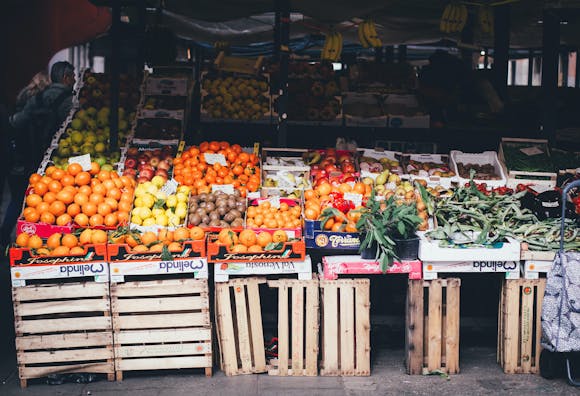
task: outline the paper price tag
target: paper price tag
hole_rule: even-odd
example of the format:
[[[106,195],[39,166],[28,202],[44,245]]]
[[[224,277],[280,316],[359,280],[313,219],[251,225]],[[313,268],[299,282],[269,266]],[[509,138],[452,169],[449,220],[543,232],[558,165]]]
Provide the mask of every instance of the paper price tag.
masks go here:
[[[352,201],[355,205],[356,206],[361,206],[362,204],[362,200],[363,196],[361,194],[353,193],[345,193],[344,195],[344,199]]]
[[[255,191],[257,192],[251,192],[247,193],[247,198],[250,199],[257,199],[261,196],[259,191]]]
[[[254,145],[253,150],[253,154],[257,156],[259,155],[259,145],[261,145],[257,142],[255,142]]]
[[[278,209],[280,208],[280,197],[278,196],[272,196],[274,197],[270,197],[268,200],[270,203],[271,207]]]
[[[206,163],[212,165],[216,163],[218,163],[221,165],[225,166],[227,165],[225,157],[223,154],[211,154],[205,153],[204,156]]]
[[[161,187],[160,191],[168,195],[170,195],[176,193],[178,185],[178,182],[173,178],[169,180]]]
[[[214,185],[216,184],[212,185],[212,193],[219,192],[223,192],[227,194],[234,194],[234,188],[232,184],[224,185]]]
[[[87,154],[79,156],[71,157],[68,160],[68,164],[77,163],[81,166],[83,171],[87,171],[91,170],[91,159],[90,154]]]
[[[176,156],[177,158],[181,157],[182,154],[184,150],[185,144],[185,140],[184,142],[183,140],[179,142],[178,148]]]
[[[532,156],[541,154],[545,153],[542,150],[537,147],[534,146],[534,147],[523,148],[519,150],[528,156]]]

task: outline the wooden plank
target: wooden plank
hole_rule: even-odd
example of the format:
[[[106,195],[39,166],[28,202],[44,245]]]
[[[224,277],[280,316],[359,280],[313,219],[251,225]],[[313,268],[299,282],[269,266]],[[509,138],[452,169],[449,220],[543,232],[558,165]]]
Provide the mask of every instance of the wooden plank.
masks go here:
[[[502,287],[500,291],[500,296],[498,306],[498,325],[497,346],[498,344],[496,357],[498,365],[499,363],[503,368],[503,313],[504,291],[503,282]]]
[[[122,331],[115,333],[115,345],[134,344],[161,343],[202,341],[211,340],[211,328],[186,328],[180,329],[170,328],[172,329],[152,330]]]
[[[186,294],[201,294],[208,293],[207,279],[180,279],[178,280],[172,280],[137,282],[117,283],[111,284],[111,294],[120,297],[155,296],[162,296]]]
[[[538,374],[539,370],[539,364],[540,354],[542,349],[541,342],[540,344],[542,332],[541,318],[543,299],[545,292],[546,285],[547,279],[539,279],[538,285],[536,291],[536,302],[537,300],[536,311],[535,324],[536,328],[535,349],[534,364],[535,366],[533,372]]]
[[[145,312],[189,311],[194,310],[209,309],[209,298],[206,296],[189,296],[187,297],[143,298],[127,299],[118,299],[114,305],[114,312],[122,313]]]
[[[252,343],[252,349],[254,364],[253,372],[256,373],[267,372],[263,330],[261,307],[259,288],[259,283],[265,283],[265,279],[261,278],[253,278],[253,281],[247,285],[247,289],[249,309]]]
[[[519,337],[520,347],[519,346],[520,353],[519,360],[521,363],[521,371],[524,373],[529,373],[532,367],[532,361],[533,327],[535,324],[533,316],[534,302],[534,282],[520,282],[521,308],[520,331]]]
[[[230,299],[229,286],[228,284],[217,283],[215,286],[216,300],[217,305],[216,314],[216,321],[219,329],[220,347],[222,357],[223,367],[222,367],[226,375],[232,375],[238,373],[238,368],[236,348],[236,341],[234,333],[232,312]]]
[[[234,287],[234,294],[236,313],[238,335],[237,333],[239,351],[241,363],[241,371],[245,373],[252,373],[252,359],[251,355],[250,332],[249,323],[251,320],[247,315],[245,288],[243,287]]]
[[[289,334],[288,301],[288,286],[284,282],[278,289],[278,365],[279,375],[284,376],[288,375],[289,347]]]
[[[460,280],[456,278],[447,280],[446,297],[446,309],[445,326],[446,330],[445,343],[445,363],[448,374],[454,374],[459,372],[459,340],[460,320],[459,316],[460,308]]]
[[[304,308],[304,286],[298,282],[293,282],[292,287],[292,349],[291,347],[292,355],[292,369],[296,375],[305,369],[304,364],[304,317],[305,313]]]
[[[107,295],[109,294],[108,283],[86,282],[74,283],[54,285],[37,285],[13,288],[13,293],[14,301],[29,301],[55,299],[78,298],[98,297]]]
[[[408,280],[408,287],[406,305],[406,326],[405,341],[407,374],[414,375],[422,374],[423,362],[423,331],[424,333],[423,323],[424,295],[423,280]]]
[[[18,352],[18,364],[20,365],[44,363],[75,362],[93,360],[102,360],[113,359],[113,354],[112,343],[111,345],[111,349],[101,348],[61,350],[57,350],[28,352]]]
[[[323,341],[324,345],[324,353],[323,357],[324,367],[320,374],[324,375],[339,375],[338,358],[339,343],[338,334],[338,309],[337,294],[338,292],[337,283],[330,283],[325,281],[320,283],[323,285],[324,293],[323,299],[324,311]]]
[[[16,331],[17,335],[28,334],[34,334],[60,332],[73,331],[112,330],[112,322],[110,317],[101,316],[99,317],[89,317],[67,318],[33,320],[21,320],[16,322]]]
[[[111,332],[93,332],[91,333],[77,333],[67,334],[45,335],[23,336],[16,337],[15,341],[17,350],[20,351],[38,349],[49,349],[72,348],[111,345],[113,344],[113,337]]]
[[[211,367],[212,363],[211,356],[187,356],[183,357],[154,358],[134,359],[118,359],[116,369],[121,371],[144,370],[176,369],[185,368],[198,368]]]
[[[105,311],[110,311],[110,304],[108,299],[103,299],[102,296],[98,296],[102,298],[94,299],[66,300],[64,301],[52,301],[25,303],[14,303],[14,312],[16,316],[24,317],[25,316],[44,315],[62,313],[96,312]]]
[[[19,367],[19,373],[21,378],[37,378],[44,377],[50,374],[59,374],[83,372],[88,373],[114,373],[114,366],[112,362],[110,363],[91,363],[68,365],[37,367],[29,367],[23,366]]]
[[[141,345],[121,346],[115,347],[115,357],[120,358],[132,358],[153,357],[157,356],[162,357],[173,356],[196,355],[200,355],[211,354],[211,342],[205,342],[203,343],[167,343],[161,344]]]
[[[504,332],[504,354],[505,358],[504,365],[504,372],[509,373],[516,373],[518,364],[518,353],[519,319],[519,284],[517,280],[506,280],[504,284],[506,293],[505,296],[505,315]]]
[[[319,316],[319,294],[318,281],[312,281],[306,288],[306,324],[305,361],[305,376],[316,376],[318,373],[318,354]]]
[[[340,370],[342,375],[350,376],[354,375],[355,365],[355,308],[354,287],[345,285],[341,285],[339,290],[340,300]]]
[[[370,375],[370,294],[370,279],[359,279],[355,281],[356,288],[355,289],[356,335],[356,364],[355,375]]]
[[[427,330],[428,332],[428,357],[427,370],[430,371],[441,369],[441,342],[442,320],[442,281],[438,280],[432,280],[429,289],[429,305],[428,310],[429,322]]]
[[[203,327],[210,326],[209,311],[203,312],[167,314],[135,315],[128,315],[114,316],[113,324],[114,330],[135,329],[149,329],[164,328],[191,327]]]

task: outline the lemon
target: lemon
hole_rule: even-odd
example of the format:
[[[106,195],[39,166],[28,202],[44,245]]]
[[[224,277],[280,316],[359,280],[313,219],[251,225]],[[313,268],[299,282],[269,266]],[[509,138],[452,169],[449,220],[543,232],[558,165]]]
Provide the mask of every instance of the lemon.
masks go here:
[[[152,217],[151,209],[150,209],[147,207],[142,207],[137,209],[139,209],[139,215],[143,220],[143,221],[148,218]]]
[[[155,194],[155,198],[158,200],[161,200],[165,201],[167,198],[167,194],[161,191],[159,191]]]
[[[178,207],[175,211],[175,215],[179,217],[180,219],[184,219],[186,217],[187,213],[187,208]]]
[[[174,215],[170,215],[172,216],[169,216],[168,223],[169,226],[178,226],[182,223],[181,222],[178,216]]]
[[[152,216],[156,217],[165,214],[165,211],[163,209],[159,208],[155,208],[151,210]]]
[[[185,202],[178,202],[175,209],[177,212],[177,209],[180,209],[187,210],[187,203]]]
[[[155,225],[155,219],[152,217],[150,217],[144,220],[142,225],[145,226],[151,226]]]
[[[142,225],[142,220],[137,214],[133,214],[133,216],[131,218],[131,223],[137,224],[138,225]]]
[[[177,193],[182,193],[186,194],[186,195],[190,193],[190,187],[188,186],[179,186],[177,189]]]
[[[155,223],[158,225],[163,226],[167,226],[169,222],[169,218],[164,214],[162,214],[160,215],[155,217]]]
[[[168,196],[166,200],[166,206],[170,208],[172,208],[176,206],[177,204],[177,199],[176,195],[172,194]]]
[[[145,188],[146,192],[150,194],[154,194],[158,192],[158,187],[152,183],[150,182],[146,182],[145,184]]]
[[[161,188],[165,183],[165,181],[163,177],[156,175],[158,176],[154,176],[151,181],[156,187]]]
[[[143,207],[144,205],[142,196],[139,196],[135,199],[134,204],[134,205],[136,208]]]
[[[187,202],[188,198],[187,194],[183,193],[184,192],[180,192],[176,194],[177,200],[179,202]]]
[[[144,184],[139,184],[135,189],[135,196],[138,197],[143,196],[146,192],[146,190]]]
[[[141,197],[143,202],[143,206],[148,208],[152,208],[154,206],[155,202],[155,198],[154,196],[150,194],[147,194],[142,197]]]

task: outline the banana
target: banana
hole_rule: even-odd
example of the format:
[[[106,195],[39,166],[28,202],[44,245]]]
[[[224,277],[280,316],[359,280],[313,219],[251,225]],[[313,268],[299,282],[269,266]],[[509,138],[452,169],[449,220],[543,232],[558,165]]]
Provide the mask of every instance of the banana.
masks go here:
[[[468,11],[466,6],[462,4],[460,6],[459,4],[460,14],[458,29],[458,32],[461,32],[464,28],[468,20]]]
[[[337,32],[335,34],[337,43],[336,46],[336,51],[335,56],[333,60],[336,61],[337,61],[340,59],[342,51],[343,45],[343,38],[341,33]]]
[[[478,21],[481,29],[483,33],[488,34],[493,34],[494,22],[494,17],[493,10],[488,6],[482,6],[478,11]]]
[[[365,36],[364,31],[364,25],[366,21],[362,21],[364,22],[359,23],[357,31],[359,40],[363,48],[369,48],[370,46],[369,42],[368,41]]]
[[[451,4],[448,4],[444,9],[443,13],[440,20],[440,31],[442,32],[446,32],[447,28],[447,23],[451,9]]]
[[[334,32],[328,35],[329,45],[326,59],[329,60],[333,61],[336,51],[336,46],[337,42],[336,37]]]
[[[365,21],[365,36],[367,40],[372,47],[381,47],[382,43],[378,36],[374,22],[372,20],[369,20]]]
[[[450,19],[450,25],[449,32],[452,33],[456,32],[457,30],[459,14],[459,8],[456,4],[452,5],[452,11]]]
[[[325,60],[328,59],[329,59],[329,52],[332,42],[331,38],[331,34],[327,34],[325,37],[325,40],[321,55],[321,59]]]

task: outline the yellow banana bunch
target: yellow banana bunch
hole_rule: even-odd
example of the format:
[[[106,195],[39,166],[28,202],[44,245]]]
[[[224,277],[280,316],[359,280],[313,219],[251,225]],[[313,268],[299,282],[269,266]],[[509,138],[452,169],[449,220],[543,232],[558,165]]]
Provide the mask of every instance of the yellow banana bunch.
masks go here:
[[[445,7],[444,11],[440,20],[440,30],[445,33],[454,33],[461,32],[465,26],[467,22],[468,18],[468,11],[466,5],[460,4],[450,3]]]
[[[361,44],[364,48],[375,47],[382,47],[382,42],[378,36],[376,29],[375,23],[371,20],[366,20],[358,25],[358,37]]]
[[[325,41],[321,55],[322,60],[338,61],[341,55],[343,43],[342,36],[339,32],[333,32],[326,35]]]
[[[493,35],[494,31],[494,13],[492,7],[488,6],[481,6],[478,10],[478,22],[481,29],[482,33],[487,34]]]

